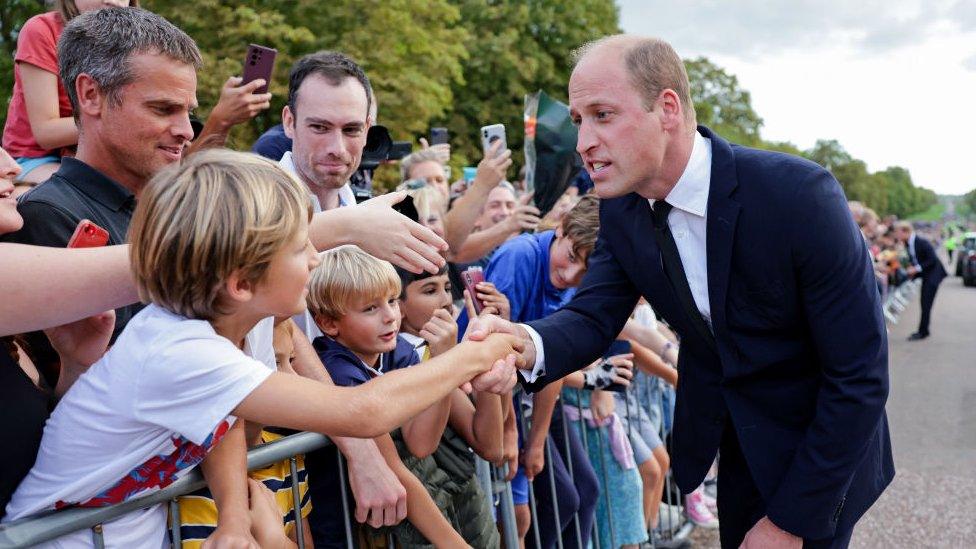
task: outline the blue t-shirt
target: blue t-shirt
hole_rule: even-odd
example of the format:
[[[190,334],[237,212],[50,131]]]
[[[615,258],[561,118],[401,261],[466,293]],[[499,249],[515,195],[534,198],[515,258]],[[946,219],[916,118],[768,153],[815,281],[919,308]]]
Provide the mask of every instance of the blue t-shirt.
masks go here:
[[[377,365],[370,366],[342,344],[327,336],[322,336],[315,339],[313,345],[320,359],[325,366],[335,385],[349,387],[361,385],[382,374],[391,371],[411,366],[419,362],[419,358],[412,345],[398,334],[396,347],[393,351],[380,355]]]
[[[281,159],[284,153],[292,149],[292,139],[285,134],[282,124],[278,124],[268,130],[258,138],[252,147],[252,151],[262,156],[277,162]]]
[[[555,231],[547,231],[541,233],[520,235],[508,241],[496,250],[485,271],[485,280],[494,284],[498,290],[509,299],[511,307],[511,321],[520,323],[540,319],[556,311],[570,299],[575,292],[575,288],[561,290],[553,286],[549,274],[550,249],[555,237]],[[458,320],[459,334],[463,334],[468,324],[467,314],[464,310]]]

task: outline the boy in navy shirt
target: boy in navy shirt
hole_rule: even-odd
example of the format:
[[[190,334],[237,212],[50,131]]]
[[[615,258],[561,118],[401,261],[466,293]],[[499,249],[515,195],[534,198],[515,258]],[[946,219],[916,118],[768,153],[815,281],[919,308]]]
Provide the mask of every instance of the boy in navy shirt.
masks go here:
[[[401,319],[399,307],[400,279],[392,265],[371,256],[355,246],[344,246],[321,253],[321,264],[313,271],[309,284],[308,307],[323,334],[312,343],[336,386],[358,386],[392,371],[417,364],[419,359],[414,346],[398,335]],[[412,527],[401,524],[394,529],[401,546],[432,544],[437,547],[467,547],[462,537],[456,532],[418,479],[400,460],[393,438],[388,433],[375,440],[390,467],[407,490],[407,517]],[[445,397],[405,423],[402,429],[403,440],[415,440],[418,446],[431,448],[418,458],[428,460],[427,468],[434,464],[429,455],[435,449],[446,424],[451,397]],[[310,489],[314,501],[327,500],[335,503],[317,503],[310,518],[314,539],[318,540],[321,530],[335,528],[335,510],[342,509],[335,469],[321,471],[317,476],[310,463]],[[431,342],[439,349],[444,345],[448,351],[456,343],[456,325],[451,321],[451,330],[441,331],[432,326]],[[327,510],[324,514],[316,513],[315,508]]]

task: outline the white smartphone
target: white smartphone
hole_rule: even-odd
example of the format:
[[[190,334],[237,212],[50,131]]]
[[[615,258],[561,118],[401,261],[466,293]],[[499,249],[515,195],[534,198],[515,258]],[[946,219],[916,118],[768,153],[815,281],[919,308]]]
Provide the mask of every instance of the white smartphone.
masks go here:
[[[504,124],[494,124],[492,125],[481,127],[481,137],[484,154],[487,156],[490,148],[496,141],[501,140],[501,147],[498,149],[499,153],[507,149],[507,144],[505,128]]]

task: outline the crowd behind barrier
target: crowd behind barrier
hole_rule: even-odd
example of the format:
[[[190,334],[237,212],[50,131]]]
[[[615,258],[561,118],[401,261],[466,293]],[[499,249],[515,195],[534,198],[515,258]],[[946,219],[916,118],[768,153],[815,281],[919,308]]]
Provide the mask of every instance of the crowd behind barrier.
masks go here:
[[[220,149],[230,128],[269,108],[269,94],[257,93],[261,83],[229,78],[207,124],[190,126],[189,76],[202,62],[193,40],[134,1],[109,8],[65,0],[26,24],[18,45],[15,98],[2,141],[16,159],[0,149],[0,234],[9,264],[57,276],[66,306],[52,312],[28,287],[34,274],[16,275],[19,317],[0,348],[5,427],[17,428],[3,454],[0,548],[27,547],[73,534],[81,546],[112,546],[109,529],[143,528],[135,513],[167,515],[167,544],[198,548],[204,538],[227,534],[217,517],[228,500],[228,476],[246,446],[252,535],[285,538],[299,547],[419,547],[439,546],[596,548],[683,547],[694,527],[717,528],[716,491],[717,461],[698,490],[681,495],[670,473],[671,431],[680,341],[643,301],[618,338],[625,346],[541,390],[529,380],[513,389],[517,344],[501,336],[465,337],[485,314],[523,323],[544,317],[569,301],[584,275],[599,232],[599,204],[585,170],[577,175],[549,212],[537,209],[524,172],[509,183],[512,160],[503,139],[485,142],[484,159],[450,184],[450,144],[425,142],[401,161],[401,193],[369,198],[374,167],[360,164],[381,112],[363,69],[340,52],[315,52],[293,65],[282,122],[253,145],[266,158]],[[893,324],[920,287],[911,255],[890,219],[850,203],[873,260],[886,319]],[[75,228],[89,221],[105,229],[105,249],[50,255],[9,246],[14,243],[61,248],[76,241]],[[142,380],[112,371],[144,362],[157,383],[131,403],[119,396]],[[60,116],[36,121],[36,100],[58,97]],[[384,497],[366,512],[359,506],[366,475]],[[122,88],[169,94],[147,109]],[[247,234],[250,247],[223,246],[225,234]],[[164,349],[150,349],[154,328],[172,338]],[[228,347],[230,318],[249,327]],[[130,48],[97,48],[92,35]],[[138,55],[150,61],[113,75]],[[81,126],[52,140],[52,127]],[[157,439],[125,453],[138,437]],[[114,102],[102,113],[92,96]],[[328,437],[313,430],[367,437]],[[114,117],[111,124],[94,124],[97,116]],[[281,439],[274,428],[295,429]],[[25,93],[42,85],[50,94]],[[72,85],[66,93],[53,75]]]

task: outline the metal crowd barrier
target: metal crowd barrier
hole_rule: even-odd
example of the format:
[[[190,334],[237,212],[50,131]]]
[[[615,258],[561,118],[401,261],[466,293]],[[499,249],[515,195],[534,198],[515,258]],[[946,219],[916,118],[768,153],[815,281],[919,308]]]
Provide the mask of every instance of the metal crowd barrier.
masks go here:
[[[887,321],[893,324],[897,324],[901,314],[907,307],[913,298],[918,292],[921,286],[921,280],[915,279],[903,283],[892,290],[891,289],[885,297],[883,303],[883,313]]]
[[[91,530],[94,548],[104,548],[102,525],[128,513],[159,504],[167,504],[170,512],[171,538],[174,547],[181,547],[180,518],[176,498],[203,488],[207,484],[198,468],[160,491],[115,505],[97,508],[73,508],[48,512],[0,525],[0,549],[29,547],[80,530]],[[285,460],[290,462],[291,489],[296,515],[296,538],[300,549],[305,549],[296,457],[330,445],[329,438],[316,433],[304,432],[285,437],[250,450],[247,457],[248,470],[252,471]],[[477,471],[490,503],[497,506],[503,545],[506,549],[519,548],[514,505],[510,483],[505,481],[506,468],[493,467],[476,457]],[[546,489],[553,500],[553,519],[559,525],[559,514],[554,475],[548,474],[549,486],[537,487],[529,482],[529,502],[531,514],[531,534],[537,548],[541,546],[538,528],[539,521],[551,519],[539,516],[535,504],[535,488]],[[354,533],[351,522],[351,510],[347,501],[349,491],[344,460],[339,454],[339,467],[345,532],[349,549],[354,547]],[[688,537],[693,527],[686,517],[680,525],[671,523],[671,512],[659,518],[659,530],[676,538]],[[557,403],[557,412],[563,414],[563,436],[567,446],[562,451],[570,475],[574,475],[569,444],[569,425],[560,399]],[[680,496],[673,487],[669,470],[662,501],[669,504],[680,503]],[[613,496],[607,490],[607,520],[610,527],[612,544],[616,547],[612,523]],[[574,514],[572,520],[577,547],[587,547],[582,538],[578,514]],[[593,466],[603,479],[603,486],[607,486],[607,467],[604,459]],[[580,407],[580,430],[584,447],[589,455],[589,443]],[[528,425],[521,406],[516,406],[515,410],[526,437]],[[547,467],[551,467],[555,455],[547,439],[545,451]],[[601,549],[597,528],[595,523],[590,547]],[[597,442],[602,446],[609,443],[603,440],[602,431],[597,429]],[[394,547],[392,536],[388,536],[388,547]],[[562,539],[557,537],[557,548],[562,549]],[[662,418],[661,432],[663,441],[664,422]],[[622,413],[629,415],[629,405]],[[646,393],[645,402],[652,398]],[[662,406],[661,401],[651,405]]]

